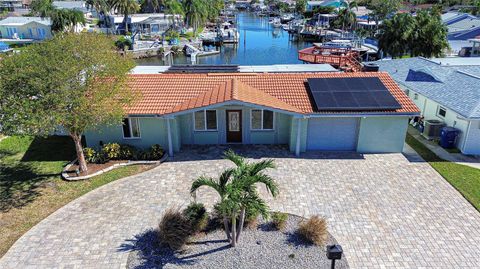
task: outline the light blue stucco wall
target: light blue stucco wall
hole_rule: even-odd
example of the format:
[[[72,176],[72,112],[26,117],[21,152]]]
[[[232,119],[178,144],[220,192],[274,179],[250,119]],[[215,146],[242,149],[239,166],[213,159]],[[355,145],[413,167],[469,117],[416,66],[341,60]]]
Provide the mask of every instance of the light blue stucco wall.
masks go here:
[[[168,149],[167,125],[165,119],[153,118],[139,118],[140,132],[141,138],[127,139],[123,138],[122,125],[108,126],[103,127],[96,130],[90,130],[85,133],[86,141],[88,147],[98,148],[100,140],[106,143],[113,142],[130,145],[141,148],[147,148],[155,144],[160,144],[164,149]],[[181,138],[178,134],[179,128],[176,119],[171,120],[172,136],[172,143],[175,151],[180,150]]]
[[[289,143],[289,147],[291,152],[295,152],[296,148],[297,138],[297,127],[299,122],[301,122],[300,139],[300,152],[305,152],[306,150],[307,133],[308,125],[308,119],[296,118],[291,117],[291,121],[290,136]]]
[[[226,144],[226,110],[242,110],[242,140],[243,144],[288,144],[290,136],[291,116],[286,114],[279,113],[275,113],[275,123],[274,130],[270,131],[255,131],[251,130],[250,115],[251,117],[251,108],[242,106],[223,106],[225,107],[216,108],[217,112],[217,131],[194,131],[193,117],[193,113],[184,114],[177,117],[180,126],[181,140],[181,144]]]
[[[368,117],[366,118],[361,118],[359,132],[357,151],[364,153],[379,153],[402,152],[408,125],[408,117]]]

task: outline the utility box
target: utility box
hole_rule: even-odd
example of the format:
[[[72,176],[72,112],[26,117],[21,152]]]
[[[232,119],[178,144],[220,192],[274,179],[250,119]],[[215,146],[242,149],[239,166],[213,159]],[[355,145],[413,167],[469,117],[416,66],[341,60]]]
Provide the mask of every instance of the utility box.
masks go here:
[[[436,120],[426,120],[424,123],[424,129],[422,134],[426,139],[431,140],[437,139],[440,137],[441,129],[441,128],[445,126],[445,125],[442,121]]]

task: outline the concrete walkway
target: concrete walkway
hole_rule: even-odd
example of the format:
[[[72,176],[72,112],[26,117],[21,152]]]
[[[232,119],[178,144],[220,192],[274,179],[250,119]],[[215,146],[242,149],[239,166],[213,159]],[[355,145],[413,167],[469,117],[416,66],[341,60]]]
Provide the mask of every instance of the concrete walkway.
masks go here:
[[[439,157],[445,160],[468,166],[475,168],[480,169],[480,158],[471,156],[468,156],[461,153],[451,153],[447,151],[435,142],[426,140],[417,130],[409,126],[408,133],[414,137],[420,142],[433,152]]]
[[[280,184],[280,196],[275,200],[265,195],[273,210],[279,210],[305,216],[320,214],[328,219],[330,232],[344,248],[346,258],[351,268],[478,268],[480,260],[480,214],[462,196],[425,162],[418,158],[409,161],[403,154],[378,154],[361,155],[353,153],[308,153],[297,159],[283,148],[273,147],[248,147],[237,150],[255,160],[265,157],[274,158],[278,168],[269,172]],[[149,228],[156,227],[163,211],[170,206],[184,206],[190,201],[189,188],[192,180],[201,175],[216,176],[224,169],[231,166],[229,162],[219,158],[224,149],[220,147],[200,147],[186,150],[176,155],[174,159],[142,174],[122,179],[99,188],[81,197],[55,212],[20,238],[0,261],[0,269],[35,268],[125,268],[128,254],[135,244],[135,236]],[[198,200],[212,206],[218,196],[210,190],[203,189],[197,194]]]

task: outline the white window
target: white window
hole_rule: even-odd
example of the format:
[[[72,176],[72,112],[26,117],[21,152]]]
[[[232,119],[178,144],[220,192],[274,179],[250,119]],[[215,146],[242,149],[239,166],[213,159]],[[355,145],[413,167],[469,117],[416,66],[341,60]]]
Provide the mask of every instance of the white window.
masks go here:
[[[273,130],[274,128],[274,112],[269,110],[251,110],[251,129],[254,130]]]
[[[438,106],[437,112],[437,116],[444,118],[446,115],[447,111],[444,107]]]
[[[124,138],[128,139],[135,138],[140,138],[140,127],[138,118],[125,118],[123,121],[123,134]]]
[[[194,127],[195,131],[216,131],[217,129],[217,111],[215,110],[203,110],[195,112],[194,113]]]

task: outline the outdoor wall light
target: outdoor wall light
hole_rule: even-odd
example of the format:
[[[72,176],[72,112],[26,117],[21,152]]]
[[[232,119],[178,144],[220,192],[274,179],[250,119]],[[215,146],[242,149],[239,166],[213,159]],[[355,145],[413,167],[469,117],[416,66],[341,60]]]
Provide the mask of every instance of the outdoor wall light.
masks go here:
[[[333,244],[335,245],[327,245],[326,250],[326,255],[328,259],[332,261],[331,264],[331,269],[334,269],[335,267],[335,261],[341,259],[343,252],[343,250],[341,246],[337,244]]]

